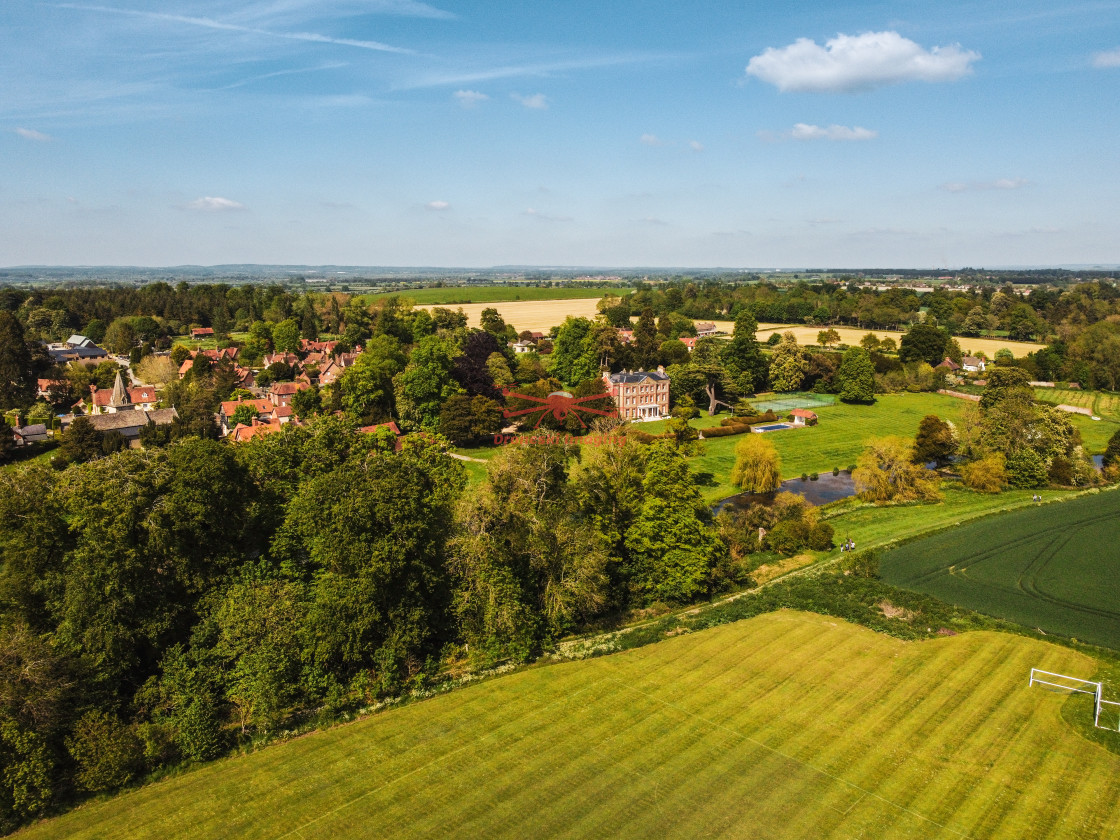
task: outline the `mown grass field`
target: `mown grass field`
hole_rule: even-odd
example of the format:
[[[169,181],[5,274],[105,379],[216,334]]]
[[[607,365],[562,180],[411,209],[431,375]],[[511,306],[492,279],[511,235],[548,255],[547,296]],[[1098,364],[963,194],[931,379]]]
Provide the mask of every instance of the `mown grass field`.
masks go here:
[[[1098,391],[1055,388],[1034,388],[1036,399],[1047,403],[1071,405],[1089,409],[1097,416],[1120,422],[1120,394]]]
[[[1120,555],[1115,548],[1120,541],[1120,492],[1113,491],[1083,496],[1056,504],[1029,507],[997,518],[969,523],[902,546],[882,555],[881,576],[893,585],[928,593],[942,600],[1033,627],[1120,650]]]
[[[1104,838],[1120,833],[1120,757],[1077,735],[1060,717],[1066,698],[1026,685],[1030,667],[1090,677],[1097,663],[1083,654],[1045,642],[987,631],[909,644],[835,619],[783,610],[611,656],[519,672],[248,755],[221,761],[34,826],[18,835],[27,840],[246,838],[349,840],[355,838],[533,837],[839,839]]]
[[[577,299],[599,299],[608,294],[623,296],[633,291],[625,287],[604,288],[600,287],[581,288],[571,287],[557,288],[547,287],[515,286],[489,286],[479,287],[423,288],[383,294],[361,296],[362,305],[367,305],[377,300],[393,296],[410,299],[419,305],[449,305],[519,301],[547,301]]]

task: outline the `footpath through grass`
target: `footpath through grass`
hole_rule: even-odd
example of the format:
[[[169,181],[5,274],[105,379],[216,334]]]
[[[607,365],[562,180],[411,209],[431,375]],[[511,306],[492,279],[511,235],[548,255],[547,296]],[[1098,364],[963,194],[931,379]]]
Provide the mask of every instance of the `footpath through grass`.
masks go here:
[[[1076,735],[1061,717],[1064,697],[1026,686],[1030,667],[1089,676],[1097,664],[1085,654],[1037,640],[987,630],[910,644],[837,620],[800,612],[780,611],[607,657],[523,671],[249,755],[225,760],[34,826],[20,835],[28,840],[246,838],[350,840],[354,838],[534,837],[694,838],[698,836],[828,840],[853,838],[1103,838],[1120,832],[1120,758]]]
[[[1051,632],[1120,650],[1120,552],[1120,491],[1084,495],[1060,504],[1036,505],[998,517],[965,524],[907,544],[882,555],[880,568],[883,579],[893,585],[926,593],[945,601]]]

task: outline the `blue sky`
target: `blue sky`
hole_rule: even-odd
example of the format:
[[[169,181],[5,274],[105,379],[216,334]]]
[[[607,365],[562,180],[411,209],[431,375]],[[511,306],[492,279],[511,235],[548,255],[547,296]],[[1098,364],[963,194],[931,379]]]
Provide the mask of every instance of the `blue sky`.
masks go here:
[[[443,266],[540,265],[792,267],[1120,264],[1120,2],[835,3],[467,2],[400,0],[124,0],[47,2],[4,0],[0,5],[0,265],[273,263]]]

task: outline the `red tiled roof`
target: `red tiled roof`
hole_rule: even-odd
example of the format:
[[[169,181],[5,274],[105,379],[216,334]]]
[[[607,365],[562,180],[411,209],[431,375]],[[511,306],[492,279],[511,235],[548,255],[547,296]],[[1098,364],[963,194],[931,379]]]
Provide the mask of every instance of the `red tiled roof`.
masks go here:
[[[807,419],[817,419],[817,415],[813,412],[806,409],[797,408],[792,410],[791,414],[797,417],[801,417]]]
[[[203,328],[192,328],[191,333],[192,337],[213,336],[215,331],[211,328],[201,327]]]
[[[306,382],[278,382],[272,384],[270,388],[270,394],[280,396],[293,395],[298,392],[309,388],[311,386]]]
[[[156,390],[154,386],[141,386],[137,387],[127,388],[130,400],[134,403],[153,403],[157,401]]]
[[[400,436],[401,433],[395,421],[389,421],[389,422],[362,427],[359,428],[358,431],[368,433],[374,432],[380,428],[388,428],[395,435]]]
[[[249,400],[245,400],[225,401],[221,403],[221,414],[228,418],[233,416],[239,406],[244,405],[252,406],[257,410],[258,414],[271,414],[274,408],[273,404],[268,399],[253,399]]]
[[[249,425],[239,424],[230,435],[230,439],[235,442],[242,442],[253,438],[270,434],[281,431],[282,425],[277,421],[273,421],[265,424],[255,420]]]

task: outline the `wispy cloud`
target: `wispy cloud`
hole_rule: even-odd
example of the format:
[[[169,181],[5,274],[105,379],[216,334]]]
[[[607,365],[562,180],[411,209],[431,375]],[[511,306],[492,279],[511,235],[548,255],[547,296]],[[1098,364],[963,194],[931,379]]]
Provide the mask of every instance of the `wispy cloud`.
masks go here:
[[[445,211],[450,209],[450,205],[449,202],[442,200],[434,200],[429,202],[425,205],[426,209],[439,212]]]
[[[188,209],[197,211],[208,212],[241,211],[248,209],[244,204],[224,197],[219,197],[205,196],[189,202],[184,206]]]
[[[690,140],[689,143],[689,147],[692,151],[697,152],[703,152],[705,149],[704,145],[700,142],[696,140]]]
[[[55,7],[82,11],[129,16],[210,29],[259,35],[274,38],[297,41],[337,45],[369,50],[402,54],[414,54],[415,51],[374,41],[340,38],[309,32],[282,32],[230,23],[210,18],[189,16],[94,5],[89,5],[70,3],[59,3]]]
[[[483,68],[428,72],[397,84],[398,89],[415,89],[419,88],[471,84],[509,78],[547,78],[569,72],[648,62],[664,58],[660,56],[642,54],[625,54],[619,55],[587,56],[549,62],[533,62],[511,63]]]
[[[1120,47],[1110,50],[1096,53],[1093,57],[1092,64],[1095,68],[1103,69],[1120,67]]]
[[[51,136],[32,129],[22,127],[18,127],[13,130],[17,135],[25,139],[38,142],[49,142],[53,140]]]
[[[840,33],[822,46],[807,38],[797,39],[793,44],[780,48],[769,48],[759,55],[751,57],[745,73],[772,84],[781,91],[822,92],[855,92],[907,81],[939,82],[956,80],[971,72],[971,64],[981,58],[980,54],[956,45],[927,49],[893,31],[863,33],[855,37]]]
[[[546,222],[569,222],[574,220],[569,216],[557,216],[545,213],[533,208],[529,208],[524,211],[524,215]]]
[[[455,14],[416,0],[333,0],[330,11],[336,15],[379,14],[383,15],[435,19],[456,19]],[[257,2],[243,4],[234,14],[235,19],[250,21],[270,21],[303,18],[321,12],[322,0],[262,0]]]
[[[873,139],[878,136],[878,132],[857,126],[851,127],[833,124],[826,127],[802,123],[796,123],[788,135],[793,139],[805,141],[822,139],[832,141],[861,141]]]
[[[656,147],[664,145],[662,140],[654,134],[646,133],[639,138],[640,143],[647,146]]]
[[[524,96],[517,93],[511,93],[511,98],[526,108],[534,110],[546,110],[549,106],[549,102],[546,96],[542,93],[538,93]]]
[[[1002,178],[991,181],[949,182],[942,184],[940,188],[948,192],[955,193],[970,191],[1001,190],[1013,190],[1027,186],[1030,182],[1024,178]]]
[[[311,67],[281,70],[249,77],[224,86],[219,89],[226,90],[241,87],[257,82],[273,78],[292,75],[298,75],[348,67],[348,62],[331,62]]]
[[[478,91],[462,89],[455,92],[453,96],[463,108],[474,108],[480,103],[489,99],[488,95]]]

